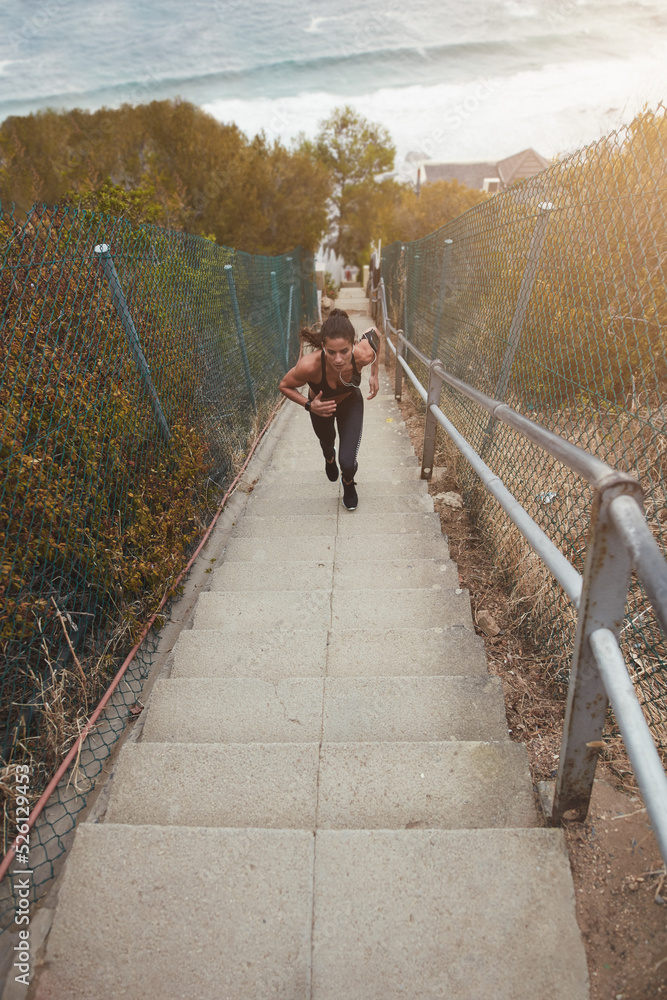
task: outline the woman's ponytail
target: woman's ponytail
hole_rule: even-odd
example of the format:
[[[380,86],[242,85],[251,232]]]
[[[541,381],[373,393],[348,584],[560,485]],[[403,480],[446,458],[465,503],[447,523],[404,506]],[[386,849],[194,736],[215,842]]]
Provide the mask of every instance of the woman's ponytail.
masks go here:
[[[305,327],[300,329],[300,339],[315,349],[320,350],[323,348],[323,340],[320,332],[310,328]]]

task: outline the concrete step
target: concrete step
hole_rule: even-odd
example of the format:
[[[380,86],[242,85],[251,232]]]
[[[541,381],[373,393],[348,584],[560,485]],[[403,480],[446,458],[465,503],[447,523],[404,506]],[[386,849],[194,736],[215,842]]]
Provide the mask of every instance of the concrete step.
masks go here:
[[[321,453],[304,452],[303,448],[285,449],[276,450],[274,461],[274,468],[283,471],[296,481],[300,481],[305,472],[314,472],[325,478],[324,459]],[[384,448],[379,447],[370,447],[364,451],[360,450],[358,456],[358,472],[383,470],[388,468],[405,467],[420,468],[413,453],[394,451],[386,455]]]
[[[461,1000],[588,1000],[588,982],[584,950],[574,917],[574,893],[562,831],[541,829],[487,830],[318,830],[316,844],[312,831],[140,826],[106,823],[81,825],[65,872],[44,965],[35,992],[36,1000],[108,998],[112,1000],[182,1000],[183,996],[206,1000],[404,1000],[410,998]]]
[[[359,448],[359,454],[369,461],[374,455],[388,464],[397,459],[399,464],[407,457],[417,460],[410,436],[403,429],[395,430],[393,424],[368,422],[364,421],[364,429]],[[302,427],[289,435],[281,437],[277,444],[272,461],[280,464],[286,456],[293,457],[297,456],[310,463],[324,461],[320,444],[310,427]],[[337,455],[340,455],[338,436],[335,443]]]
[[[297,561],[293,560],[288,562],[273,562],[266,564],[249,561],[225,562],[211,575],[210,592],[269,591],[292,591],[307,585],[310,590],[324,590],[331,591],[333,584],[333,562]]]
[[[383,405],[380,409],[366,405],[364,413],[362,437],[362,446],[370,434],[379,433],[388,438],[405,442],[411,444],[411,437],[406,424],[400,418],[397,412]],[[310,417],[298,410],[293,421],[281,431],[279,441],[294,444],[298,443],[305,448],[320,450],[319,441],[314,433]]]
[[[359,469],[365,474],[371,471],[375,473],[404,468],[414,470],[415,478],[420,478],[421,472],[421,467],[413,453],[406,452],[404,456],[394,455],[386,456],[372,452],[361,459]],[[294,454],[276,455],[275,463],[279,474],[293,478],[298,477],[301,481],[305,481],[305,473],[314,473],[319,477],[324,475],[323,460],[321,456],[305,457],[295,452]]]
[[[316,535],[284,537],[280,535],[276,537],[265,536],[261,537],[230,537],[224,551],[224,563],[240,561],[246,562],[251,561],[261,564],[267,565],[273,562],[301,561],[316,562],[331,562],[338,542],[334,533],[330,535]]]
[[[348,559],[341,557],[337,558],[333,578],[333,584],[336,589],[342,591],[351,590],[355,591],[375,589],[388,590],[428,588],[439,590],[444,589],[449,590],[459,588],[458,567],[453,561],[441,559],[380,559],[363,561],[358,558]]]
[[[384,536],[396,534],[421,534],[436,539],[443,538],[439,514],[433,513],[419,513],[415,512],[399,513],[377,513],[366,505],[361,484],[358,488],[359,498],[359,507],[351,512],[340,506],[337,532],[339,536],[351,535],[360,536]]]
[[[325,829],[484,828],[538,826],[525,747],[506,741],[498,743],[371,743],[325,744],[321,748],[316,744],[173,744],[140,742],[126,746],[117,760],[106,818],[107,822],[152,825]]]
[[[335,514],[340,508],[341,501],[338,490],[334,489],[329,497],[305,498],[292,497],[281,499],[270,497],[253,497],[249,500],[246,515],[255,517],[260,516],[290,517]],[[434,508],[432,499],[428,494],[370,497],[363,493],[363,511],[380,514],[397,513],[432,513]],[[361,483],[358,483],[358,491],[363,491]]]
[[[414,450],[408,430],[388,422],[383,418],[374,421],[365,416],[360,451],[370,451],[381,448],[383,455],[404,454]],[[283,451],[296,452],[309,457],[320,457],[322,453],[319,442],[309,425],[297,426],[281,436],[275,453],[282,455]],[[336,440],[337,452],[339,446]],[[275,461],[281,460],[276,456]]]
[[[143,741],[124,747],[115,766],[105,821],[137,825],[316,829],[319,743],[156,743]]]
[[[445,560],[449,558],[449,551],[446,538],[443,534],[416,534],[404,533],[380,535],[371,530],[365,535],[350,537],[337,537],[335,541],[335,553],[336,559],[348,561],[356,558],[360,564],[383,557],[404,560],[430,558]]]
[[[414,450],[409,440],[394,442],[369,434],[362,441],[359,451],[359,466],[380,467],[396,464],[400,465],[407,461],[415,465],[417,461]],[[313,442],[304,442],[296,438],[292,444],[281,441],[277,447],[272,461],[281,466],[288,461],[297,460],[300,468],[324,468],[324,458],[318,446]]]
[[[321,589],[331,591],[332,587],[342,590],[365,590],[373,588],[387,590],[412,588],[443,589],[455,589],[459,586],[457,565],[449,560],[421,559],[405,560],[378,560],[361,563],[355,559],[346,560],[341,558],[336,561],[335,574],[333,562],[295,561],[273,562],[269,565],[253,562],[225,562],[211,576],[210,592],[267,591],[295,590],[307,584],[310,590]]]
[[[275,629],[298,629],[327,628],[331,622],[331,596],[329,591],[309,589],[276,592],[268,591],[252,593],[221,593],[205,592],[200,594],[196,608],[194,622],[195,628],[215,628],[224,626],[239,629],[245,628],[260,631]]]
[[[314,474],[318,482],[329,482],[325,473],[323,456],[316,455],[296,457],[300,453],[282,452],[277,456],[275,468],[283,474],[283,478],[295,482],[305,482],[306,473]],[[401,468],[414,468],[417,472],[416,479],[420,478],[421,467],[408,454],[387,456],[382,454],[380,449],[375,449],[365,454],[360,451],[358,455],[358,467],[354,477],[357,482],[361,481],[361,477],[370,478],[370,473],[383,472],[388,469]]]
[[[385,428],[391,432],[398,434],[406,434],[409,438],[409,430],[407,425],[401,416],[398,407],[394,407],[391,402],[386,402],[386,394],[381,404],[379,396],[377,404],[366,407],[364,415],[364,427],[368,426]]]
[[[378,514],[369,509],[364,516],[363,503],[363,489],[359,487],[359,507],[354,512],[346,511],[339,502],[338,514],[290,516],[277,517],[268,515],[256,516],[246,514],[235,527],[235,537],[268,537],[348,534],[353,535],[373,533],[377,535],[394,534],[425,534],[438,536],[442,534],[439,515],[432,513],[400,513]],[[337,516],[342,512],[344,517]]]
[[[364,416],[362,435],[360,447],[367,450],[374,447],[386,447],[388,455],[391,451],[415,452],[408,429],[388,420],[384,414],[374,417],[367,412]],[[284,431],[279,438],[276,451],[281,452],[287,450],[301,453],[305,456],[321,455],[321,445],[312,428],[310,418],[305,418]],[[338,434],[335,446],[338,448]]]
[[[451,676],[474,675],[488,676],[488,669],[483,640],[470,629],[458,625],[447,628],[441,627],[427,629],[403,628],[369,629],[333,628],[329,634],[327,672],[330,677],[357,677],[441,675]]]
[[[327,742],[401,742],[446,740],[483,741],[508,740],[508,734],[502,686],[498,678],[472,676],[454,677],[436,676],[390,677],[328,677],[325,682],[323,740]]]
[[[387,629],[333,629],[249,631],[245,629],[188,630],[181,633],[174,650],[172,677],[254,677],[270,680],[293,677],[354,676],[487,675],[487,667],[483,642],[472,630],[459,626],[424,630],[411,628]]]
[[[56,914],[48,942],[47,963],[36,990],[37,1000],[177,1000],[190,997],[199,1000],[309,1000],[310,980],[314,838],[310,830],[226,830],[185,827],[130,826],[108,823],[80,826],[67,865]]]
[[[426,628],[459,625],[473,627],[468,590],[456,590],[438,591],[419,589],[410,589],[347,591],[334,591],[331,601],[331,627],[360,628],[366,626],[377,628],[406,625],[415,628]]]
[[[307,483],[294,479],[262,485],[261,482],[254,488],[252,496],[262,500],[271,499],[280,500],[293,498],[308,499],[327,498],[340,495],[339,482],[331,483],[322,472],[317,482]],[[367,499],[379,497],[419,497],[428,495],[427,481],[418,479],[412,479],[395,482],[384,482],[368,481],[362,477],[358,482],[363,485],[364,495]]]
[[[274,629],[267,631],[223,628],[211,630],[192,629],[182,632],[175,647],[171,677],[254,677],[271,680],[293,677],[323,677],[327,670],[327,641],[329,633],[327,629]]]
[[[407,426],[393,398],[393,388],[381,388],[381,393],[373,400],[364,402],[364,429],[368,426],[385,427],[389,430],[409,434]],[[280,439],[292,439],[301,435],[311,435],[311,440],[316,441],[310,418],[304,408],[295,406],[290,412],[292,417],[280,428]]]
[[[508,739],[501,683],[496,677],[468,676],[353,677],[291,678],[271,681],[242,677],[212,678],[173,677],[156,681],[145,720],[143,738],[150,742],[201,743],[369,742],[403,742],[444,740],[491,741]]]
[[[396,483],[413,480],[421,482],[421,467],[416,461],[394,464],[388,463],[370,468],[368,464],[358,472],[357,477],[360,482],[369,483]],[[267,484],[282,483],[295,483],[306,484],[327,482],[322,458],[317,468],[307,469],[301,469],[295,464],[297,460],[290,460],[289,468],[277,463],[269,466],[262,475],[262,481]],[[298,477],[294,472],[298,470]]]
[[[458,1000],[588,1000],[588,977],[584,950],[574,916],[574,893],[562,831],[534,829],[530,830],[410,831],[320,831],[317,835],[313,938],[312,996],[318,1000],[403,1000],[411,998]]]
[[[252,593],[209,591],[200,594],[195,611],[194,627],[198,629],[229,627],[263,631],[271,629],[306,629],[322,627],[373,628],[404,626],[425,628],[461,625],[472,627],[469,593],[465,590],[397,589],[390,590],[371,589],[350,591],[307,590],[257,591]]]
[[[193,743],[306,743],[319,742],[322,730],[323,698],[323,679],[290,677],[274,681],[244,677],[208,678],[172,677],[165,680],[158,680],[154,686],[144,724],[143,739],[150,742]]]
[[[512,827],[534,827],[539,825],[525,748],[509,741],[444,743],[430,742],[323,744],[320,755],[317,824],[319,829],[406,829],[427,828],[450,829]]]
[[[300,537],[321,535],[336,536],[338,524],[338,512],[326,515],[313,515],[278,517],[265,515],[260,517],[246,515],[236,524],[234,538],[264,538],[271,539],[282,536],[287,537]]]

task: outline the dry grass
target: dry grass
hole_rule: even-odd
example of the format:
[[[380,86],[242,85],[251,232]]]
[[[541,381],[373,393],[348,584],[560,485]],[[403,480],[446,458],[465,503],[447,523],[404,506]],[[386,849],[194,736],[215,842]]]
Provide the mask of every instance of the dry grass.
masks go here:
[[[0,794],[3,798],[4,844],[9,843],[15,829],[15,774],[19,763],[31,766],[30,796],[33,805],[47,782],[80,735],[96,703],[107,688],[125,655],[137,639],[150,612],[149,602],[143,597],[132,602],[126,602],[117,609],[117,621],[102,649],[76,654],[73,635],[77,627],[70,615],[62,611],[52,598],[58,629],[62,631],[71,659],[67,666],[53,661],[50,641],[42,630],[39,670],[29,666],[25,667],[25,689],[30,691],[30,701],[19,705],[14,732],[12,757],[0,771]],[[233,470],[240,469],[248,452],[248,442],[256,439],[275,407],[275,398],[263,402],[253,417],[250,432],[244,431],[244,440],[228,440],[227,445]],[[169,581],[175,579],[182,566],[177,566],[161,582],[161,591],[153,595],[155,607]],[[199,533],[203,533],[206,522],[200,510],[196,514]],[[166,610],[157,619],[155,628],[159,629],[166,616]],[[77,781],[75,765],[72,780]],[[220,501],[216,491],[215,505]]]
[[[469,501],[476,526],[490,550],[511,602],[526,610],[525,625],[535,642],[546,647],[545,668],[550,679],[566,682],[576,627],[576,612],[551,575],[493,498],[485,491],[466,463],[458,457],[456,463],[463,490]],[[504,426],[497,429],[486,459],[508,488],[579,572],[583,572],[593,497],[591,487],[568,468]],[[534,419],[577,445],[594,453],[612,466],[638,477],[644,490],[647,524],[660,544],[667,517],[665,502],[665,464],[667,460],[667,436],[655,433],[656,412],[663,413],[655,401],[630,413],[623,411],[597,414],[588,407],[576,412],[562,408],[551,420],[549,413],[534,413]],[[627,601],[627,620],[621,636],[622,648],[657,744],[667,752],[667,641],[639,581],[633,577]],[[451,417],[463,433],[476,429],[469,410],[462,409]]]

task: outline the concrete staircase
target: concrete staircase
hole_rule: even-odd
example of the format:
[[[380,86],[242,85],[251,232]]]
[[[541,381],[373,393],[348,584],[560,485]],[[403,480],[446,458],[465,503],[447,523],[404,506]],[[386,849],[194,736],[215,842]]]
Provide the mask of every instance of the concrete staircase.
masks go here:
[[[378,399],[368,404],[357,479],[361,503],[353,514],[341,507],[338,485],[328,482],[308,417],[294,406],[281,417],[282,437],[197,608],[194,628],[180,635],[170,677],[155,683],[140,741],[125,746],[117,763],[105,823],[80,825],[68,863],[37,993],[38,1000],[269,1000],[583,1000],[588,997],[586,962],[576,922],[571,878],[561,832],[539,828],[525,750],[508,739],[501,684],[487,673],[483,647],[473,630],[468,595],[458,587],[458,577],[386,376]]]

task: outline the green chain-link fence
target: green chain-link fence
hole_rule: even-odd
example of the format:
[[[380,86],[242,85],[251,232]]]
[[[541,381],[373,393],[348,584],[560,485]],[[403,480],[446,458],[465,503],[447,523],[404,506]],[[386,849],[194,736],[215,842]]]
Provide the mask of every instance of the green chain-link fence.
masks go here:
[[[16,833],[12,791],[17,765],[30,763],[33,802],[77,736],[147,620],[211,519],[228,484],[276,402],[278,380],[299,354],[299,325],[315,321],[317,308],[312,255],[302,250],[276,258],[250,256],[197,237],[84,212],[39,208],[22,221],[0,210],[0,334],[2,345],[0,468],[0,689],[5,849]],[[147,641],[87,747],[84,790],[89,788],[123,727],[151,663],[151,641]],[[30,848],[41,852],[40,887],[86,799],[80,787],[61,785],[33,835]]]
[[[663,108],[640,115],[633,123],[474,208],[424,239],[383,249],[382,268],[391,320],[429,358],[439,357],[448,371],[617,467],[638,476],[644,489],[647,521],[665,551],[667,543],[667,113]],[[503,424],[490,425],[488,413],[447,386],[441,396],[442,409],[580,572],[583,566],[592,494],[586,483]],[[576,617],[561,591],[462,459],[460,471],[466,499],[513,586],[518,618],[526,611],[554,659],[554,676],[566,676]],[[658,744],[667,751],[667,651],[664,638],[638,583],[633,583],[621,642]],[[417,363],[423,385],[429,374]]]

